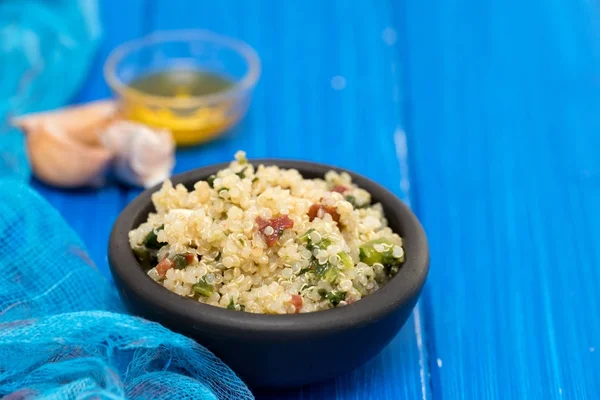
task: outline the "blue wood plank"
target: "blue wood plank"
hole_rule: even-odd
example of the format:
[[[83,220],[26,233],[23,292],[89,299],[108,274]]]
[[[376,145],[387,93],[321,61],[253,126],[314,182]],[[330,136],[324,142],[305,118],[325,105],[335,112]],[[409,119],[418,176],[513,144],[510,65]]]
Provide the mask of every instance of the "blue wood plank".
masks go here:
[[[597,206],[600,199],[598,148],[600,144],[600,16],[597,2],[578,1],[407,2],[405,25],[410,116],[408,126],[415,207],[429,235],[433,262],[424,302],[434,398],[497,399],[600,398],[600,322],[598,311],[600,216]]]
[[[600,392],[597,372],[599,368],[598,272],[600,214],[594,210],[600,200],[598,159],[592,149],[599,148],[600,110],[598,4],[579,0],[568,2],[406,2],[388,9],[338,2],[307,2],[293,8],[282,2],[221,2],[217,3],[101,1],[106,33],[97,66],[78,101],[103,97],[109,94],[100,74],[101,63],[112,46],[154,28],[202,27],[241,37],[255,46],[263,59],[264,72],[249,116],[241,127],[227,137],[205,147],[178,152],[177,171],[225,160],[238,148],[246,148],[252,157],[279,156],[329,162],[357,170],[378,180],[404,197],[408,188],[406,159],[398,160],[393,138],[397,131],[398,151],[404,157],[400,127],[402,105],[408,110],[412,201],[425,223],[431,242],[434,263],[423,306],[424,318],[416,316],[381,355],[358,370],[337,380],[289,393],[265,393],[264,398],[417,398],[429,396],[430,384],[435,398],[597,398]],[[110,188],[94,192],[63,192],[38,185],[39,190],[56,206],[87,243],[94,260],[105,270],[105,247],[109,229],[124,200],[135,195]],[[404,104],[399,78],[407,75],[408,97]],[[376,157],[357,158],[366,149]],[[410,62],[406,72],[399,56]],[[395,34],[402,46],[392,44]]]
[[[116,218],[124,203],[124,194],[117,186],[111,186],[98,190],[89,190],[67,191],[52,188],[34,180],[33,186],[59,210],[65,219],[81,237],[88,249],[91,257],[102,272],[109,277],[106,253],[109,233]],[[74,101],[76,103],[105,98],[111,95],[102,75],[103,64],[110,51],[116,46],[124,41],[140,36],[145,28],[143,15],[144,7],[144,2],[140,0],[121,2],[112,0],[100,2],[100,11],[102,20],[104,24],[103,39],[88,81]]]
[[[78,101],[107,97],[109,93],[101,75],[101,66],[108,52],[119,43],[142,34],[151,29],[203,28],[242,38],[256,47],[263,61],[263,72],[250,113],[241,126],[220,140],[202,147],[178,150],[176,172],[230,159],[238,148],[246,149],[251,157],[277,157],[305,159],[329,163],[353,169],[379,181],[407,200],[407,175],[405,159],[398,159],[395,139],[401,139],[402,105],[400,74],[402,68],[388,9],[336,2],[311,1],[294,8],[279,2],[215,2],[131,1],[127,2],[101,1],[105,30],[105,39],[94,70]],[[427,353],[421,315],[418,308],[402,331],[380,355],[361,368],[336,380],[290,392],[258,393],[263,398],[336,398],[340,399],[429,398]],[[125,192],[113,187],[95,191],[60,192],[38,184],[38,188],[62,213],[88,245],[93,258],[106,273],[105,252],[109,229],[119,210],[139,192],[133,189]]]
[[[216,142],[196,149],[185,149],[178,152],[176,172],[216,162],[229,160],[237,149],[246,149],[249,157],[274,157],[304,159],[328,163],[352,169],[375,179],[406,199],[406,171],[401,171],[394,140],[402,125],[402,89],[400,80],[402,65],[388,6],[382,2],[380,9],[359,3],[310,1],[291,3],[266,1],[244,2],[229,1],[215,2],[178,2],[157,0],[153,2],[153,29],[204,28],[243,39],[255,47],[262,59],[263,71],[249,115],[238,129]],[[407,323],[404,329],[379,356],[361,368],[337,380],[291,392],[259,393],[260,397],[269,398],[342,399],[425,398],[429,397],[428,376],[424,333],[420,328],[422,322],[418,312]]]

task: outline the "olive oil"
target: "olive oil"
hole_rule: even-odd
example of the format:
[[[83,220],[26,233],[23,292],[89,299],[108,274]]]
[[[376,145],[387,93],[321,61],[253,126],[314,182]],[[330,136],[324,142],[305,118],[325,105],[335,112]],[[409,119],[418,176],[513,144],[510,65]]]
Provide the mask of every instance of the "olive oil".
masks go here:
[[[130,83],[130,87],[150,95],[170,97],[187,97],[204,96],[221,92],[233,87],[233,82],[229,79],[214,73],[193,69],[173,69],[170,70],[153,73],[137,78]]]
[[[123,98],[123,109],[126,117],[157,128],[165,128],[171,131],[176,142],[182,145],[189,145],[204,142],[216,136],[229,128],[239,120],[246,110],[247,102],[242,93],[232,97],[216,98],[204,97],[225,92],[233,87],[234,83],[231,79],[211,72],[194,69],[179,69],[174,68],[142,76],[129,83],[130,90],[125,92]]]

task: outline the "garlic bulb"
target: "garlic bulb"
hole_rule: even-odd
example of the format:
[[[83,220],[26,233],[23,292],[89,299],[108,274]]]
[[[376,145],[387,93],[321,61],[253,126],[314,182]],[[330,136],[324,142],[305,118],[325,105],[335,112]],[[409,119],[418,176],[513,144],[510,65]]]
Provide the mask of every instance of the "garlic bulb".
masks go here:
[[[113,170],[116,177],[129,184],[146,187],[150,187],[161,182],[169,177],[175,163],[174,153],[175,145],[171,135],[168,131],[152,129],[144,125],[127,121],[116,121],[108,126],[101,135],[101,143],[115,155]]]

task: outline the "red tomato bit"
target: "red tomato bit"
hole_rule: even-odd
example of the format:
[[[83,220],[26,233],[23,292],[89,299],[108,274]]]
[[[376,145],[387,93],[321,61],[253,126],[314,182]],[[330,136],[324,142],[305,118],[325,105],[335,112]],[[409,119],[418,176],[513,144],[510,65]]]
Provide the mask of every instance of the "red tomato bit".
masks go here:
[[[336,211],[335,207],[326,205],[318,204],[314,204],[309,208],[308,215],[311,222],[317,217],[326,213],[331,215],[332,219],[336,222],[339,222],[340,216]]]
[[[296,309],[295,313],[299,313],[303,305],[303,300],[301,296],[299,295],[292,295],[291,298],[291,303],[295,308]]]
[[[193,263],[196,258],[196,256],[192,253],[185,253],[184,255],[186,262],[188,265]]]
[[[256,220],[259,232],[263,235],[268,247],[271,247],[275,245],[285,229],[291,229],[293,226],[293,221],[286,215],[282,215],[277,217],[269,219],[268,220],[261,217],[257,217]],[[268,235],[265,231],[268,227],[272,228],[272,232]]]
[[[350,189],[349,188],[343,185],[337,185],[333,187],[331,191],[333,192],[337,192],[341,194],[342,194]]]
[[[157,272],[159,276],[164,277],[165,276],[167,271],[173,267],[174,265],[173,261],[172,261],[167,258],[166,258],[161,261],[160,261],[156,267]]]
[[[308,212],[309,220],[312,221],[317,217],[319,210],[321,210],[321,205],[319,204],[315,204],[311,205]]]

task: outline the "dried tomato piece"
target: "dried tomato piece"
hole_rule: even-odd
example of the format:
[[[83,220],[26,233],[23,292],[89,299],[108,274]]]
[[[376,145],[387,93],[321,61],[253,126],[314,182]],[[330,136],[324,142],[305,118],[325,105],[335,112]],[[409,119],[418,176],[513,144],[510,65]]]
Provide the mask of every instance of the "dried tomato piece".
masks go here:
[[[321,208],[321,205],[319,204],[315,204],[311,205],[308,212],[309,220],[312,221],[317,217],[318,213]]]
[[[268,225],[269,227],[269,222],[270,220],[265,219],[259,216],[260,217],[256,217],[256,221],[258,228],[258,229],[262,234],[263,232],[263,231]]]
[[[257,217],[256,221],[259,232],[263,235],[268,247],[271,247],[275,245],[285,229],[291,229],[293,226],[293,220],[286,215],[282,215],[277,217],[269,219],[268,220],[261,217]]]
[[[195,261],[196,257],[193,253],[185,253],[184,256],[186,261],[188,265],[193,263]]]
[[[169,269],[173,268],[174,264],[174,262],[167,258],[166,258],[161,261],[160,261],[156,267],[156,270],[159,276],[164,277]]]
[[[333,187],[331,191],[333,192],[337,192],[341,194],[342,194],[350,189],[346,186],[342,185],[337,185]]]
[[[326,205],[318,204],[314,204],[309,208],[308,215],[311,222],[319,215],[320,211],[330,214],[332,218],[335,222],[339,222],[340,216],[336,211],[335,207]]]
[[[328,206],[324,205],[326,206],[322,206],[323,210],[327,213],[331,215],[332,219],[336,222],[339,222],[340,216],[337,212],[334,206]]]
[[[303,305],[303,298],[299,295],[292,295],[291,298],[291,303],[295,308],[295,313],[299,313]]]

